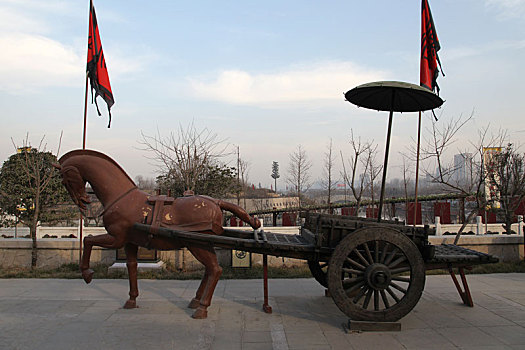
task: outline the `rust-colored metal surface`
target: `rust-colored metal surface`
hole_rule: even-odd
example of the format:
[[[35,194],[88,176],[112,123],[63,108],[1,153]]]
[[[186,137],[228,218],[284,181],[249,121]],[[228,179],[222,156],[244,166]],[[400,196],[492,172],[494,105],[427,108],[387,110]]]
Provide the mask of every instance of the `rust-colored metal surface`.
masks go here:
[[[60,170],[62,181],[75,203],[84,211],[89,201],[85,188],[87,181],[104,207],[103,221],[108,234],[97,236],[85,237],[83,252],[80,268],[85,282],[90,283],[94,273],[89,267],[91,251],[93,246],[115,249],[125,248],[130,288],[129,297],[123,308],[135,308],[138,294],[137,273],[137,251],[139,246],[161,250],[169,250],[187,247],[197,260],[205,266],[205,273],[195,296],[188,306],[194,309],[193,318],[207,318],[207,307],[210,305],[214,290],[222,272],[217,260],[213,244],[204,242],[190,243],[182,240],[154,235],[155,231],[160,227],[179,229],[187,231],[219,235],[223,233],[222,220],[222,210],[228,210],[255,229],[260,228],[260,222],[247,214],[245,210],[236,205],[206,196],[194,195],[190,192],[185,193],[184,197],[174,198],[163,196],[150,197],[144,192],[139,190],[132,180],[116,162],[106,155],[92,150],[73,150],[61,157],[57,166]],[[151,225],[151,232],[138,231],[132,227],[136,222]]]

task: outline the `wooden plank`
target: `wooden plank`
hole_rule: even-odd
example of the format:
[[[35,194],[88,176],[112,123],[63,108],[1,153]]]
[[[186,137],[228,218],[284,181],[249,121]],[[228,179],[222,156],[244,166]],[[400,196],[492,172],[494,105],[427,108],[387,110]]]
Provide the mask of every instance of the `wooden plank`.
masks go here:
[[[284,243],[281,241],[269,242],[257,242],[252,238],[248,239],[214,235],[195,232],[191,232],[160,227],[157,235],[189,242],[192,244],[211,245],[222,248],[242,250],[256,253],[295,258],[302,259],[309,259],[315,254],[315,247],[309,243],[297,234],[296,236],[302,238],[295,243]],[[134,228],[140,231],[149,233],[149,225],[135,223]],[[283,234],[272,234],[278,236],[288,236]]]
[[[301,231],[301,236],[309,243],[314,245],[316,242],[316,237],[314,233],[313,233],[308,229],[304,227],[302,227],[300,233]]]

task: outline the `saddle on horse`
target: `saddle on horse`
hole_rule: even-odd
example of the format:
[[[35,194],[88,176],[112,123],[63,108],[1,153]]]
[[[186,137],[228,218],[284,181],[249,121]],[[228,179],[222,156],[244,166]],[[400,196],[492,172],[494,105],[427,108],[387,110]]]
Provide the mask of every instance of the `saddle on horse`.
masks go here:
[[[190,191],[186,191],[183,197],[175,198],[163,195],[148,196],[147,201],[151,208],[151,212],[147,211],[144,212],[144,223],[150,225],[150,235],[156,235],[159,227],[164,227],[179,230],[194,232],[206,232],[218,235],[223,234],[222,219],[222,215],[202,215],[204,211],[213,213],[213,207],[219,206],[218,200],[207,196],[196,196]],[[210,218],[206,221],[202,221],[202,218]]]

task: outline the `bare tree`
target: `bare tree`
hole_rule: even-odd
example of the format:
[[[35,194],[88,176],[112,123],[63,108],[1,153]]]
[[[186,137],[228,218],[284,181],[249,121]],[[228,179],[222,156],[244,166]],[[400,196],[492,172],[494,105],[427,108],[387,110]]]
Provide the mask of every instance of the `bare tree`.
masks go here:
[[[511,226],[513,222],[515,212],[518,208],[521,202],[525,197],[525,155],[517,153],[513,145],[509,143],[504,149],[493,157],[490,165],[485,164],[488,179],[494,186],[496,191],[499,195],[498,201],[500,202],[504,218],[504,224],[502,225],[508,235],[512,233]],[[492,171],[487,171],[490,166]]]
[[[135,177],[135,182],[136,182],[139,189],[144,190],[150,191],[155,190],[156,186],[156,184],[155,179],[151,178],[148,178],[141,175],[139,175]]]
[[[300,209],[305,190],[308,190],[311,185],[310,180],[310,176],[309,172],[312,165],[307,156],[306,152],[301,145],[298,145],[296,151],[289,155],[290,160],[288,172],[288,176],[287,180],[292,187],[298,198],[298,206]]]
[[[370,198],[371,198],[372,208],[375,208],[375,203],[374,205],[375,197],[375,182],[377,178],[383,169],[383,164],[378,164],[376,158],[378,145],[376,144],[371,146],[365,150],[365,158],[368,165],[367,169],[368,171],[368,186]]]
[[[332,214],[332,206],[331,208],[332,200],[332,193],[334,189],[334,176],[335,156],[333,152],[333,143],[331,137],[324,156],[325,154],[323,173],[324,180],[322,182],[324,188],[327,192],[327,203],[329,207],[328,211]]]
[[[362,142],[360,138],[356,139],[353,133],[352,128],[349,142],[351,146],[352,150],[350,157],[347,161],[351,172],[350,177],[347,173],[342,151],[340,152],[343,169],[342,176],[345,183],[351,190],[356,202],[356,215],[359,211],[363,194],[366,187],[367,179],[366,174],[368,170],[369,162],[368,156],[363,158],[363,156],[372,146],[371,142]]]
[[[407,202],[408,204],[409,188],[410,184],[412,180],[411,175],[412,177],[412,165],[410,161],[406,155],[402,155],[402,160],[403,162],[402,167],[403,177],[404,195]]]
[[[144,147],[142,148],[152,154],[150,158],[155,162],[161,173],[180,182],[183,186],[185,190],[195,190],[197,182],[203,177],[210,167],[216,166],[220,158],[228,154],[227,149],[228,146],[224,140],[218,138],[217,134],[206,128],[198,130],[192,121],[186,128],[180,125],[177,133],[172,132],[164,137],[158,129],[156,136],[148,136],[141,132],[142,140],[138,142]]]
[[[440,190],[456,194],[461,197],[473,197],[476,204],[462,224],[455,240],[456,245],[462,232],[469,221],[476,216],[480,209],[485,209],[487,203],[484,192],[486,176],[483,166],[483,155],[485,147],[496,146],[501,146],[507,138],[507,133],[501,129],[494,133],[489,133],[489,126],[478,130],[478,138],[476,142],[471,142],[468,149],[460,150],[456,147],[455,152],[460,152],[468,162],[467,173],[461,179],[457,177],[457,166],[452,162],[447,162],[445,157],[449,156],[459,138],[459,134],[473,117],[473,113],[468,117],[453,118],[446,122],[432,120],[432,124],[428,134],[430,135],[421,148],[421,158],[429,163],[431,171],[428,166],[422,170],[432,182],[442,185]]]
[[[245,159],[239,158],[238,166],[239,166],[238,170],[240,177],[240,184],[243,195],[243,205],[245,209],[246,207],[246,197],[249,185],[248,180],[249,176],[249,172],[251,165],[251,163]]]
[[[405,201],[405,214],[407,219],[408,217],[409,203],[408,199],[409,193],[409,187],[411,182],[412,168],[413,168],[411,163],[407,155],[403,154],[401,154],[403,163],[402,165],[403,179],[403,185]],[[414,219],[417,223],[417,208],[413,210],[415,210],[415,217]]]

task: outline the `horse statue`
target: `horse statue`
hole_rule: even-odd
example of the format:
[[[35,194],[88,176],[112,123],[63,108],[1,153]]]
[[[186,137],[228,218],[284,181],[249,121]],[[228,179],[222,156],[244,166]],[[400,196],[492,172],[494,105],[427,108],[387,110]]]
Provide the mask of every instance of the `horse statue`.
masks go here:
[[[228,210],[255,229],[261,227],[259,220],[248,215],[244,209],[231,203],[205,196],[195,195],[189,190],[183,196],[175,199],[165,196],[150,196],[137,188],[134,182],[116,162],[105,154],[91,150],[74,150],[63,155],[55,166],[59,169],[62,181],[74,202],[82,211],[86,211],[86,204],[90,203],[85,187],[88,182],[104,208],[102,213],[104,225],[108,234],[85,237],[80,269],[85,282],[90,284],[94,272],[89,268],[91,251],[93,246],[115,249],[125,248],[130,289],[129,298],[123,306],[128,309],[137,307],[136,299],[138,295],[137,270],[137,253],[139,245],[150,249],[169,250],[187,247],[197,260],[205,266],[205,273],[194,297],[187,307],[194,309],[193,318],[201,319],[206,317],[216,285],[222,273],[212,244],[192,244],[176,239],[155,235],[155,228],[159,226],[188,231],[219,235],[223,233],[223,221],[222,210]],[[134,223],[143,223],[153,225],[150,233],[139,231],[133,228]]]

